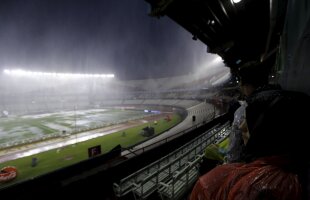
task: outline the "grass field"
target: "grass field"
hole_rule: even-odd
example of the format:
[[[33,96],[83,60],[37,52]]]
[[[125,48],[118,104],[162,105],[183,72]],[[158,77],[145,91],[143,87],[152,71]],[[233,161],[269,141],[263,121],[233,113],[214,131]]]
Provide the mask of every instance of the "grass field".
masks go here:
[[[75,132],[79,132],[96,127],[102,127],[110,125],[111,123],[120,122],[124,120],[129,120],[132,118],[139,118],[151,115],[142,111],[144,110],[133,110],[111,109],[92,109],[88,110],[67,111],[52,113],[33,115],[15,116],[11,116],[8,118],[0,118],[0,147],[12,146],[42,140],[49,138],[62,136],[64,130],[68,134]]]
[[[109,151],[114,147],[119,144],[123,147],[128,147],[148,139],[140,134],[142,128],[146,127],[148,125],[144,124],[135,127],[120,131],[107,135],[76,144],[77,145],[71,145],[57,149],[51,150],[34,155],[2,163],[0,163],[0,168],[7,166],[15,166],[18,170],[18,174],[17,178],[7,183],[0,183],[0,187],[6,186],[28,179],[38,176],[42,174],[56,170],[60,168],[74,164],[84,160],[88,159],[88,148],[94,146],[100,145],[103,154]],[[181,118],[178,114],[173,114],[170,121],[165,120],[164,117],[159,120],[157,120],[157,124],[151,124],[155,129],[155,134],[159,134],[181,122]],[[33,157],[37,158],[38,161],[36,166],[34,167],[31,166],[31,162]]]

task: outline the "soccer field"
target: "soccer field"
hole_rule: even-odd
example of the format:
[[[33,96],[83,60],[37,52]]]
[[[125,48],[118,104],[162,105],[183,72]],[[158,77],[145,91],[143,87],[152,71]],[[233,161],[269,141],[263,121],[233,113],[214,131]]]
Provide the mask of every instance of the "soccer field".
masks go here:
[[[146,137],[141,135],[141,130],[147,126],[152,126],[155,130],[155,135],[160,134],[174,126],[182,121],[182,118],[177,114],[169,114],[169,120],[167,120],[167,114],[156,115],[152,117],[152,114],[148,112],[146,113],[142,110],[116,110],[90,110],[79,112],[79,119],[76,120],[84,123],[77,123],[79,128],[85,127],[94,126],[103,122],[107,123],[105,126],[112,123],[112,119],[118,119],[121,124],[132,120],[139,123],[129,128],[123,129],[109,134],[72,145],[64,146],[60,148],[53,149],[36,154],[0,163],[0,168],[7,166],[15,166],[18,171],[18,175],[16,179],[6,183],[0,183],[0,188],[6,186],[56,170],[79,162],[88,159],[88,148],[95,146],[100,146],[103,154],[109,151],[117,145],[121,145],[123,147],[129,147],[143,141],[149,139]],[[69,126],[70,122],[75,121],[74,116],[72,116],[72,112],[66,112],[59,118],[59,113],[31,116],[16,117],[16,119],[27,122],[33,122],[28,124],[28,127],[36,127],[36,123],[40,123],[44,122],[42,126],[47,127],[46,124],[59,124],[63,127],[72,128],[73,125]],[[15,122],[7,119],[2,119],[1,123],[13,124]],[[48,131],[44,132],[42,127],[41,133],[44,135],[54,133]],[[36,166],[32,166],[32,161],[34,157],[37,161]],[[22,135],[16,138],[25,138],[29,134],[20,134]],[[7,124],[7,129],[3,128],[2,130],[9,130],[10,126]],[[48,126],[50,129],[56,131],[57,129]],[[85,134],[94,134],[91,132],[86,131]],[[63,121],[67,121],[68,126],[64,126],[65,122]],[[10,128],[15,129],[12,124]],[[65,139],[66,137],[59,137]],[[32,130],[31,128],[27,130]]]
[[[91,109],[89,110],[84,110],[68,111],[35,115],[13,116],[6,118],[0,118],[0,148],[34,142],[49,139],[47,138],[59,137],[67,135],[107,126],[117,123],[125,122],[126,121],[149,116],[152,114],[141,110],[108,109]]]

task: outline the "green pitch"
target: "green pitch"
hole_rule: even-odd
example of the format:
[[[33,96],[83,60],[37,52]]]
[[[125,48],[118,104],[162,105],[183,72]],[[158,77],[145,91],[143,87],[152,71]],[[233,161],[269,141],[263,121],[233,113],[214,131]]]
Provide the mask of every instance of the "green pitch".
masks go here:
[[[82,110],[62,112],[35,115],[17,116],[11,116],[8,118],[0,118],[0,147],[13,146],[36,141],[40,141],[51,138],[61,137],[64,131],[68,134],[76,132],[83,132],[95,128],[104,127],[123,120],[129,120],[132,118],[141,118],[150,115],[149,113],[145,113],[140,110],[103,109],[93,109],[91,110]]]
[[[6,186],[38,176],[79,162],[88,159],[88,148],[93,146],[100,145],[103,154],[109,151],[114,147],[119,144],[123,147],[128,147],[148,139],[140,134],[141,130],[149,124],[146,124],[140,125],[135,127],[124,130],[100,137],[83,142],[56,149],[51,150],[34,155],[2,163],[0,163],[0,168],[7,166],[15,166],[18,170],[18,174],[17,178],[7,183],[0,183],[0,187]],[[163,118],[154,123],[150,125],[155,128],[155,136],[165,131],[179,123],[182,119],[179,115],[173,114],[170,121],[168,121]],[[34,167],[31,166],[31,162],[33,157],[37,158],[37,165]]]

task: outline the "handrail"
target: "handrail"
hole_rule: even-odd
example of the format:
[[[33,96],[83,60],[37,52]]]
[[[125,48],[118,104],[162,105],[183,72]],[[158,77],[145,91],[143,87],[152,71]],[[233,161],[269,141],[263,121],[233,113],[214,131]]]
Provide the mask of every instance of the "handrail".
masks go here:
[[[203,122],[201,122],[197,124],[186,129],[182,131],[167,137],[161,140],[157,141],[153,143],[142,147],[138,149],[134,149],[135,146],[140,145],[140,144],[146,142],[144,141],[143,141],[132,146],[126,148],[122,148],[124,149],[122,152],[122,153],[128,150],[128,152],[122,156],[126,157],[130,157],[129,155],[135,154],[134,155],[140,154],[137,152],[146,152],[146,149],[153,149],[149,147],[155,146],[154,147],[158,145],[159,144],[164,144],[178,137],[187,133],[204,125],[205,123]],[[210,120],[210,121],[214,119],[214,118]]]
[[[192,158],[197,158],[197,155],[203,154],[204,149],[207,145],[212,143],[212,140],[216,140],[220,134],[221,135],[227,131],[230,123],[226,123],[221,126],[217,125],[203,134],[195,138],[181,147],[172,152],[158,160],[146,166],[132,174],[120,180],[119,184],[115,183],[113,184],[115,191],[118,196],[122,196],[134,189],[134,184],[138,187],[143,187],[143,185],[138,183],[144,183],[146,179],[137,180],[139,176],[144,174],[148,177],[152,177],[157,176],[164,170],[178,162],[182,161],[186,157],[188,157],[187,162],[192,161]],[[170,160],[170,157],[173,157],[171,161],[164,165],[160,164],[166,159]],[[154,172],[150,172],[154,166],[158,170]],[[194,156],[189,156],[193,153],[194,151]],[[183,166],[180,162],[180,164],[179,168]],[[198,151],[197,148],[201,148]],[[218,129],[215,131],[213,130]]]

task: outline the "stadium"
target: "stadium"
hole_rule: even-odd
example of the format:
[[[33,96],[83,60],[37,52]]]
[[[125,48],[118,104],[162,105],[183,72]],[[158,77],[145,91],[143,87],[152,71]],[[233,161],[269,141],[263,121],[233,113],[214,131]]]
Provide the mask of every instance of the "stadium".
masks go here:
[[[192,87],[197,87],[197,77],[176,77],[172,79],[145,80],[124,82],[105,77],[92,77],[92,75],[58,74],[5,70],[1,77],[6,86],[5,90],[10,94],[2,93],[2,115],[0,119],[1,131],[0,145],[1,149],[1,166],[16,166],[19,172],[17,178],[3,186],[26,180],[87,159],[95,155],[87,155],[90,147],[100,145],[100,152],[96,155],[108,153],[119,144],[123,150],[137,148],[148,140],[159,141],[167,138],[169,134],[162,134],[173,128],[171,134],[180,132],[200,123],[205,123],[220,115],[224,108],[215,108],[211,103],[217,95],[212,82],[205,83],[197,88],[212,88],[203,92]],[[154,127],[153,133],[143,133],[144,127]],[[227,69],[216,76],[227,77]],[[213,77],[202,77],[202,80],[211,80]],[[186,122],[185,118],[190,118],[190,123]],[[13,84],[18,78],[18,85]],[[151,92],[157,88],[156,92]],[[200,109],[200,113],[195,112]]]
[[[107,200],[127,200],[148,199],[177,200],[216,199],[235,199],[239,195],[248,199],[309,199],[309,164],[306,135],[308,117],[300,116],[301,112],[309,113],[309,45],[309,5],[306,0],[296,2],[273,0],[214,0],[210,1],[170,0],[137,0],[120,2],[95,0],[91,3],[82,0],[70,1],[27,1],[4,0],[0,12],[0,26],[4,31],[0,35],[0,148],[0,195],[14,199],[29,198],[35,199],[50,198],[99,198]],[[244,159],[239,163],[228,163],[228,148],[233,143],[236,130],[242,133],[242,146],[257,148],[251,160]],[[254,90],[254,94],[263,94],[256,99],[244,93],[244,86],[250,86],[245,81],[261,81],[266,78],[267,84]],[[245,104],[243,124],[235,125],[237,111]],[[248,65],[254,63],[269,75],[260,74]],[[216,171],[235,164],[242,167],[230,170]],[[249,175],[235,178],[234,174],[242,173],[244,167]],[[147,16],[140,15],[145,6],[149,6]],[[270,172],[267,176],[263,173],[259,170],[268,168]],[[269,90],[269,83],[274,93],[259,93]],[[242,77],[242,69],[250,72]],[[219,196],[207,197],[209,192]],[[253,170],[247,167],[255,163]],[[265,156],[272,159],[259,160]],[[206,50],[201,51],[201,43]],[[241,153],[248,153],[245,148]],[[297,198],[290,198],[287,193]]]

